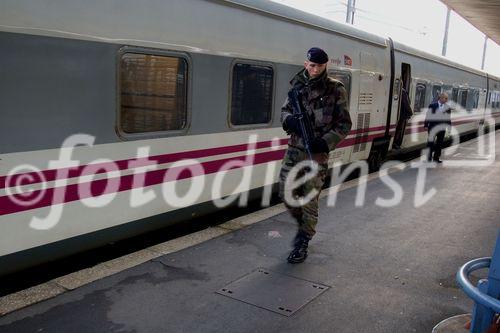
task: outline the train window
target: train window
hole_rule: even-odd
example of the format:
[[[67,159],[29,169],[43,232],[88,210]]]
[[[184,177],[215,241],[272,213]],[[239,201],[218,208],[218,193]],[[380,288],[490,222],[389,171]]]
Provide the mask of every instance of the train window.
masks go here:
[[[232,125],[266,124],[270,122],[271,118],[273,97],[273,79],[274,73],[272,67],[245,63],[236,63],[233,68],[232,77],[231,112],[230,119]]]
[[[442,91],[447,93],[450,98],[452,96],[453,88],[453,87],[448,85],[444,85],[442,88]]]
[[[466,90],[460,90],[459,93],[459,98],[458,103],[464,108],[468,107],[467,106],[467,99],[468,91]]]
[[[120,64],[120,129],[126,133],[144,133],[180,130],[186,127],[187,121],[187,72],[188,68],[187,61],[183,58],[171,56],[126,52],[121,55]]]
[[[439,85],[433,85],[432,88],[432,102],[437,102],[437,101],[439,98],[439,94],[441,93],[442,89],[443,88]]]
[[[414,111],[417,112],[421,112],[421,111],[425,106],[426,89],[426,85],[422,83],[417,83],[416,87],[415,96]]]
[[[479,94],[479,90],[475,89],[470,89],[468,90],[467,109],[469,111],[478,107]]]
[[[451,99],[453,102],[458,103],[458,95],[459,91],[458,88],[453,88],[452,90],[452,94]]]
[[[337,80],[343,83],[346,90],[347,91],[348,99],[350,99],[351,81],[351,76],[349,72],[338,71],[334,70],[336,71],[330,71],[329,70],[328,75]]]
[[[468,89],[467,94],[466,109],[467,111],[471,111],[473,109],[474,99],[474,94],[475,90],[473,89]]]

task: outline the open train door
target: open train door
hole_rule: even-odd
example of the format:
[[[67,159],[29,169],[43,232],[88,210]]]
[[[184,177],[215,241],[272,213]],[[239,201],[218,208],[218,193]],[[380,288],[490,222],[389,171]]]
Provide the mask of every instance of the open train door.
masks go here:
[[[401,84],[399,85],[398,98],[398,115],[396,127],[396,131],[394,137],[393,145],[393,149],[398,149],[401,147],[406,129],[408,120],[407,113],[408,111],[404,109],[410,106],[405,104],[405,100],[409,101],[411,82],[411,65],[406,63],[402,63],[401,74]]]

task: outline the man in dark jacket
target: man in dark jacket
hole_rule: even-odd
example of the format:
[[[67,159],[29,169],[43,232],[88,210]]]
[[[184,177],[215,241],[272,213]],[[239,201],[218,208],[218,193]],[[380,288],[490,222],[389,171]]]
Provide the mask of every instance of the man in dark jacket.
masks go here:
[[[328,167],[328,155],[350,131],[352,125],[348,108],[348,98],[346,90],[341,82],[328,77],[326,68],[328,60],[327,54],[321,48],[311,48],[307,54],[307,59],[304,64],[304,69],[297,73],[291,81],[292,89],[297,89],[301,97],[300,102],[307,112],[311,123],[314,137],[310,147],[313,160],[318,164],[318,173],[298,188],[290,189],[285,186],[289,172],[299,163],[309,159],[308,155],[305,151],[299,121],[293,114],[293,110],[288,97],[282,108],[281,117],[283,129],[291,136],[288,143],[288,148],[282,163],[280,174],[280,194],[292,215],[298,223],[298,230],[294,243],[294,248],[287,259],[291,263],[300,263],[306,259],[309,240],[313,237],[318,219],[318,201],[320,192],[324,184]],[[287,202],[287,197],[300,198],[307,197],[309,193],[314,193],[314,197],[299,207],[294,207]]]
[[[433,161],[437,163],[443,163],[440,159],[442,147],[446,130],[451,126],[451,107],[447,104],[448,98],[447,93],[441,93],[437,102],[433,103],[429,105],[424,124],[424,126],[428,131],[428,142],[427,146],[429,150],[427,158],[428,161]]]

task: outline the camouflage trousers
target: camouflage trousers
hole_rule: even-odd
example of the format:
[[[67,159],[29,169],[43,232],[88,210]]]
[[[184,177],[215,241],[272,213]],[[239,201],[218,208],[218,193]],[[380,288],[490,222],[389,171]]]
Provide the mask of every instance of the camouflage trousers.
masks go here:
[[[317,175],[310,179],[300,186],[294,189],[287,188],[286,181],[290,171],[299,163],[308,159],[307,154],[303,151],[297,148],[289,146],[283,159],[279,177],[279,194],[291,214],[298,223],[299,231],[311,238],[315,235],[318,218],[318,214],[319,208],[318,204],[320,192],[324,184],[326,178],[328,166],[328,153],[314,154],[313,158],[319,167]],[[288,204],[285,195],[286,193],[295,199],[299,199],[307,196],[312,190],[316,190],[317,194],[310,201],[299,207],[295,207]],[[303,177],[307,169],[303,169],[297,174],[297,178]]]

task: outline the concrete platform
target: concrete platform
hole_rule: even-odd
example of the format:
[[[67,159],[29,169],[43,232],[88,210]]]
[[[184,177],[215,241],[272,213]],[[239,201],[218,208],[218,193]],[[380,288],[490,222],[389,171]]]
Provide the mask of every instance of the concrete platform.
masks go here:
[[[455,274],[459,266],[474,258],[491,255],[500,223],[500,157],[492,165],[480,167],[439,167],[427,169],[426,188],[434,187],[438,193],[428,202],[417,209],[413,204],[418,168],[409,168],[389,175],[403,188],[403,201],[395,207],[381,208],[375,204],[376,197],[391,198],[394,194],[380,178],[367,182],[367,192],[364,207],[355,207],[356,188],[349,188],[339,193],[335,207],[326,207],[327,197],[321,200],[319,231],[311,244],[310,256],[304,264],[288,265],[286,259],[296,227],[287,213],[282,213],[242,229],[226,233],[197,245],[152,259],[144,263],[4,316],[0,318],[0,332],[283,332],[431,332],[434,326],[446,318],[471,311],[472,302],[457,288]],[[220,295],[216,291],[259,268],[330,287],[290,317]],[[474,157],[475,139],[460,146],[460,150],[448,159]],[[496,135],[496,155],[500,153],[500,136]]]

